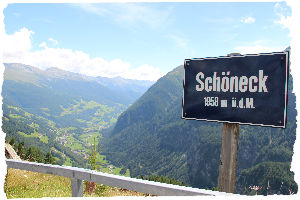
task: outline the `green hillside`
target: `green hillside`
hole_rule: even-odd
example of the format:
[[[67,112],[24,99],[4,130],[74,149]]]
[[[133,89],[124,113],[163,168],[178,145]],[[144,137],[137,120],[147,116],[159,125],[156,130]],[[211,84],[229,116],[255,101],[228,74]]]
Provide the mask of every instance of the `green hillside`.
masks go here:
[[[124,166],[124,170],[128,168],[131,172],[131,176],[148,175],[155,175],[171,177],[195,187],[204,188],[212,188],[217,186],[221,139],[222,123],[188,120],[181,119],[183,67],[181,65],[160,79],[137,101],[124,112],[120,116],[114,128],[108,137],[107,142],[104,146],[104,152],[108,159],[115,165],[120,166]],[[237,176],[240,175],[241,170],[248,169],[260,163],[269,161],[276,162],[291,162],[296,132],[296,123],[295,96],[292,92],[292,78],[290,77],[289,87],[288,110],[288,120],[286,129],[241,125],[240,128],[239,145],[237,169]]]
[[[60,116],[59,115],[57,120],[61,123],[58,124],[48,118],[35,114],[30,113],[21,108],[5,104],[3,104],[3,114],[4,112],[2,129],[7,134],[5,138],[15,138],[18,143],[23,142],[27,146],[38,146],[44,154],[51,151],[57,160],[57,164],[73,165],[74,166],[87,167],[86,162],[88,155],[88,149],[91,143],[92,138],[95,136],[98,140],[102,138],[101,130],[109,126],[114,123],[118,113],[113,113],[114,108],[105,106],[94,102],[89,102],[82,101],[76,105],[81,105],[82,109],[65,109],[61,113],[66,119]],[[70,116],[74,118],[66,118]],[[69,124],[73,125],[75,126],[69,126]],[[75,110],[76,112],[72,113]]]
[[[286,162],[263,162],[249,169],[242,170],[239,177],[237,181],[238,189],[243,194],[251,195],[255,193],[248,186],[259,186],[262,188],[258,192],[258,194],[265,195],[279,194],[283,194],[287,195],[291,193],[296,194],[298,190],[298,186],[294,180],[294,174],[290,170],[290,163]],[[267,187],[269,183],[269,188]]]
[[[102,131],[110,127],[116,122],[119,115],[139,96],[153,83],[149,81],[141,81],[117,78],[112,79],[104,77],[106,85],[100,82],[101,77],[94,78],[53,68],[45,70],[41,70],[35,67],[16,63],[5,63],[4,79],[2,91],[3,101],[3,124],[2,128],[6,135],[6,139],[14,137],[18,143],[24,142],[26,146],[36,146],[40,148],[43,153],[51,152],[55,157],[58,164],[71,165],[81,167],[86,167],[87,151],[94,136],[100,141],[102,137]],[[113,82],[117,82],[121,79],[122,85],[112,84]],[[126,85],[130,85],[131,90],[126,90]],[[103,155],[104,162],[108,165]],[[130,91],[136,91],[131,95]],[[122,93],[118,92],[122,88]],[[116,168],[115,171],[121,171]]]

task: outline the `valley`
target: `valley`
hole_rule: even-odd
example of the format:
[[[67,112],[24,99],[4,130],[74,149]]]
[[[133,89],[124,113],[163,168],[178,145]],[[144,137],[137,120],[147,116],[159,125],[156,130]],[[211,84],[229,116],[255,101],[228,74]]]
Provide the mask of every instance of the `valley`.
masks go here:
[[[3,124],[2,128],[8,138],[14,137],[18,143],[24,142],[26,147],[33,146],[39,147],[44,154],[50,151],[57,164],[88,168],[89,151],[94,138],[101,152],[97,162],[102,164],[101,171],[134,177],[147,176],[167,177],[197,188],[215,189],[217,185],[221,138],[221,123],[189,120],[181,119],[182,105],[182,88],[183,66],[179,66],[161,78],[156,83],[140,82],[134,80],[114,79],[86,77],[81,75],[54,69],[42,71],[33,67],[20,64],[6,64],[2,94],[3,98]],[[290,75],[288,87],[288,96],[287,125],[285,129],[244,125],[240,127],[239,144],[236,184],[236,193],[245,194],[250,194],[249,185],[261,184],[264,188],[260,194],[267,194],[266,186],[269,180],[272,188],[271,192],[288,194],[289,188],[297,193],[298,187],[294,180],[294,174],[289,170],[293,154],[293,147],[296,135],[296,114],[295,95],[292,91],[292,78]],[[287,190],[280,191],[282,180],[286,183]],[[261,174],[256,179],[252,179],[257,173]],[[274,176],[279,173],[284,176]]]
[[[6,138],[15,138],[18,143],[24,142],[26,147],[33,146],[37,146],[43,153],[50,152],[54,157],[57,164],[75,166],[87,168],[90,147],[94,137],[99,145],[103,144],[102,130],[106,129],[113,125],[117,120],[118,116],[132,103],[132,96],[136,96],[140,95],[149,87],[150,81],[133,81],[125,79],[120,79],[123,85],[112,87],[112,79],[104,79],[110,88],[100,84],[101,77],[94,78],[68,72],[57,69],[51,69],[43,71],[37,68],[20,64],[6,64],[4,79],[2,96],[4,97],[3,112],[3,131],[7,134]],[[103,167],[102,170],[106,172],[119,173],[121,169],[110,164],[104,155],[100,155],[97,162],[102,163]],[[134,94],[127,94],[126,88],[126,84],[130,85],[129,90],[135,91]],[[125,170],[124,173],[129,177],[129,170]],[[121,90],[124,91],[122,95],[116,93]],[[123,99],[119,97],[123,95]]]

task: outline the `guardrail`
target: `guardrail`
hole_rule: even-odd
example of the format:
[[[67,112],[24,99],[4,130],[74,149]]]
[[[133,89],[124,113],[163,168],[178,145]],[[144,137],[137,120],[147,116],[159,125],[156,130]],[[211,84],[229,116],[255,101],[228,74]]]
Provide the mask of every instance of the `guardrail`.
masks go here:
[[[95,171],[76,167],[54,165],[39,163],[32,162],[7,159],[6,162],[8,168],[12,168],[55,175],[71,178],[72,197],[83,197],[83,180],[102,184],[106,185],[130,190],[143,193],[161,196],[190,196],[201,195],[207,196],[230,195],[234,195],[226,193],[194,188],[182,186],[173,185],[169,184],[150,181],[138,179],[115,175]]]

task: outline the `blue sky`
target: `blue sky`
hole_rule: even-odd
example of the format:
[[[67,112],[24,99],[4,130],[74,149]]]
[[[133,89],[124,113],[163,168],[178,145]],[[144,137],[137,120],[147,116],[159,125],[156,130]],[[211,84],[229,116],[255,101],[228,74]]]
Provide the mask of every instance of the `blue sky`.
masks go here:
[[[259,53],[281,51],[290,45],[291,38],[287,27],[292,10],[283,2],[259,2],[211,3],[197,2],[195,3],[123,3],[73,4],[9,4],[4,10],[4,19],[6,36],[3,55],[4,62],[19,62],[45,69],[49,67],[55,67],[92,76],[105,76],[109,77],[122,76],[126,78],[155,80],[183,63],[186,58],[223,56],[229,53],[238,52],[243,54],[250,53]]]

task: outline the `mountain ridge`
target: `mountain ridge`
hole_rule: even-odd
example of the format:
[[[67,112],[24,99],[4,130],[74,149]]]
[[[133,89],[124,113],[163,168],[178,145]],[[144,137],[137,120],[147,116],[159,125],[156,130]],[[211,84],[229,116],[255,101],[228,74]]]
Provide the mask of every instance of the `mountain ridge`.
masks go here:
[[[124,78],[120,76],[111,77],[95,76],[90,76],[79,73],[69,71],[56,67],[50,67],[45,69],[41,69],[33,66],[20,63],[4,63],[4,66],[14,68],[23,71],[29,72],[33,72],[44,76],[47,75],[47,71],[54,79],[55,77],[59,78],[59,77],[63,78],[65,76],[63,75],[70,77],[78,77],[82,78],[86,80],[94,81],[98,79],[113,80],[125,82],[124,81],[130,82],[131,81],[137,83],[141,82],[140,83],[145,86],[148,86],[154,83],[155,81],[146,80],[132,79]],[[97,82],[101,83],[101,80]]]

